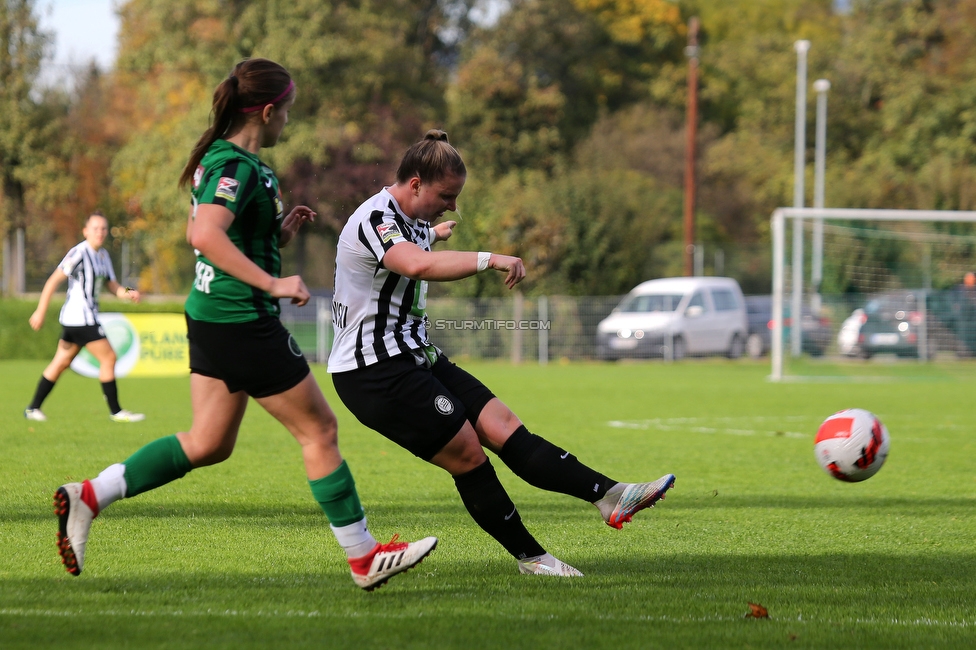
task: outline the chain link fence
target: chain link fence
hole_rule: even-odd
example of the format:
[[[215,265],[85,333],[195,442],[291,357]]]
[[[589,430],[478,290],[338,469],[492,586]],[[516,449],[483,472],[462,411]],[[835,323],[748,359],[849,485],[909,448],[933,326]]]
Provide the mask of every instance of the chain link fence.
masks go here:
[[[868,294],[823,295],[820,317],[804,316],[803,334],[808,340],[803,354],[836,358],[868,358],[882,354],[926,360],[976,357],[976,287],[959,287],[943,291],[905,290]],[[452,358],[547,363],[554,360],[597,359],[596,326],[611,313],[623,296],[554,296],[526,297],[516,294],[508,298],[429,298],[426,310],[431,323],[430,340]],[[333,337],[330,296],[317,296],[305,307],[282,304],[282,320],[310,360],[326,363]],[[761,354],[769,354],[769,313],[750,320],[750,333],[766,337]],[[784,349],[788,349],[790,331],[784,328]]]
[[[516,293],[510,298],[430,298],[426,304],[431,326],[429,339],[449,356],[457,358],[492,359],[546,363],[550,360],[567,359],[574,360],[596,358],[596,327],[619,302],[622,296],[575,297],[549,296],[526,298]],[[315,296],[305,308],[282,304],[282,322],[291,332],[308,358],[321,363],[327,361],[333,335],[331,321],[330,298]]]

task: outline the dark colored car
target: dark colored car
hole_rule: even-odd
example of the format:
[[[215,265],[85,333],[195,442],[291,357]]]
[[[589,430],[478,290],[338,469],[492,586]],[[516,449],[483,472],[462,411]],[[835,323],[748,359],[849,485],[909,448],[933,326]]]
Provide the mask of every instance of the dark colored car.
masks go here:
[[[945,290],[904,289],[870,296],[866,304],[852,313],[838,337],[842,353],[869,358],[877,354],[894,354],[901,357],[933,358],[940,352],[951,352],[961,357],[976,356],[976,289],[960,286]],[[843,332],[849,326],[850,332]]]
[[[931,312],[936,320],[933,335],[941,351],[953,351],[957,356],[964,357],[976,356],[976,287],[960,285],[951,289],[934,293],[929,297],[928,304]]]
[[[858,347],[861,358],[869,358],[877,354],[889,353],[902,357],[918,357],[933,358],[939,349],[938,316],[932,312],[933,294],[920,290],[904,290],[877,295],[867,302],[864,308],[864,315],[858,338]],[[926,305],[921,301],[927,294]]]
[[[745,297],[748,323],[748,334],[746,344],[746,353],[753,358],[758,358],[768,353],[771,347],[772,329],[772,296],[763,295]],[[802,311],[801,325],[802,329],[802,351],[813,356],[822,356],[831,342],[832,336],[831,324],[828,318],[814,316],[806,305]],[[789,345],[792,322],[789,303],[784,303],[783,328],[784,348]]]

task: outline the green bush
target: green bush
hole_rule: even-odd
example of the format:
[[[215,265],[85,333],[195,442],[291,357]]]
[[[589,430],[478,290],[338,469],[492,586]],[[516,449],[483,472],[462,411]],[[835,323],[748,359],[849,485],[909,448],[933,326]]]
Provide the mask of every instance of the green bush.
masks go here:
[[[39,332],[32,331],[28,321],[36,306],[36,301],[13,299],[1,299],[0,304],[0,359],[8,360],[13,359],[48,359],[53,357],[61,329],[57,319],[62,302],[51,305],[43,326]]]
[[[29,325],[29,319],[37,305],[37,299],[0,298],[0,360],[22,359],[27,360],[48,360],[53,357],[61,329],[58,319],[64,296],[59,296],[51,301],[43,327],[40,331],[34,332]],[[183,302],[177,300],[155,303],[132,303],[110,299],[103,299],[101,306],[102,312],[149,313],[183,313]]]

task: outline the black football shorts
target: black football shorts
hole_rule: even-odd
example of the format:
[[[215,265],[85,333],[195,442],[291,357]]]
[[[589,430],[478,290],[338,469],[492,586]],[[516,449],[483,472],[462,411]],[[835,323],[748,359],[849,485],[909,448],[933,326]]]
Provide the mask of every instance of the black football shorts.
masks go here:
[[[186,315],[191,372],[224,381],[230,392],[244,391],[252,397],[257,398],[280,394],[299,384],[310,373],[310,368],[294,338],[275,316],[266,316],[244,323],[214,323],[197,321]]]
[[[367,367],[333,374],[333,383],[342,402],[362,423],[425,461],[429,461],[460,431],[466,418],[474,426],[483,408],[495,395],[477,379],[451,362],[442,354],[430,369],[418,363],[412,354],[401,354]]]
[[[103,328],[99,323],[99,325],[71,326],[63,326],[62,330],[61,339],[69,343],[75,344],[82,347],[94,341],[107,338]]]

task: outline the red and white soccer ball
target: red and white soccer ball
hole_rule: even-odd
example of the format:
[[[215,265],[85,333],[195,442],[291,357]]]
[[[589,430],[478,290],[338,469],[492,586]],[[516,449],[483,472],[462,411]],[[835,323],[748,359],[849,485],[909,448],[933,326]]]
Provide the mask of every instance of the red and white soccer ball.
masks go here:
[[[863,409],[854,408],[841,411],[830,416],[820,426],[815,439],[815,453],[817,461],[824,470],[833,477],[846,482],[857,482],[865,480],[877,473],[885,462],[889,451],[890,440],[888,430],[875,415]]]

